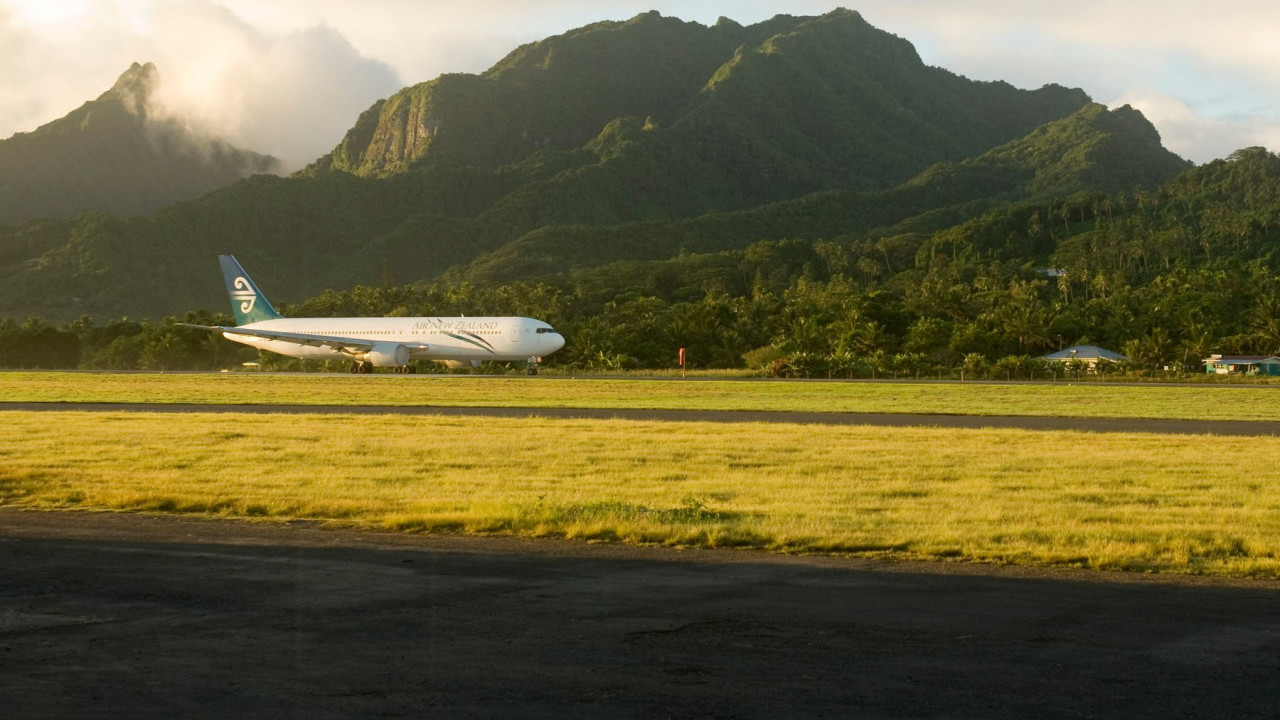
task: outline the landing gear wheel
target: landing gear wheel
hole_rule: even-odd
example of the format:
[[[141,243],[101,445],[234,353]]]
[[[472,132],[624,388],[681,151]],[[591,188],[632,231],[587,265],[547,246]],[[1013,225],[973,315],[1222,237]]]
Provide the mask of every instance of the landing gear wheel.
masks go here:
[[[538,373],[539,357],[529,357],[527,364],[527,375],[532,376],[536,376]]]
[[[360,371],[360,363],[353,362],[348,369],[351,374],[358,374]]]
[[[361,362],[359,365],[359,370],[357,371],[361,374],[370,374],[372,371],[372,365],[367,362]]]

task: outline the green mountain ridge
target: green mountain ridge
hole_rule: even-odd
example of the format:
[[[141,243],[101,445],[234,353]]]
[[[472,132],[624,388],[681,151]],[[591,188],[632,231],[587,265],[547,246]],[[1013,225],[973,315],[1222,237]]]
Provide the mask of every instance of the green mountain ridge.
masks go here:
[[[1043,123],[1069,114],[1089,102],[1084,92],[1053,86],[1026,92],[1003,83],[977,83],[923,64],[908,42],[872,27],[854,11],[838,10],[818,18],[780,17],[746,28],[725,23],[710,28],[648,13],[622,23],[601,23],[520,48],[481,76],[449,75],[404,90],[366,111],[338,148],[305,172],[342,171],[368,177],[385,177],[423,167],[473,167],[497,170],[520,165],[573,162],[555,155],[576,154],[581,184],[595,184],[593,158],[576,152],[600,140],[616,122],[650,130],[654,136],[641,152],[662,157],[663,163],[642,191],[672,204],[669,217],[697,211],[654,192],[655,183],[696,176],[700,183],[697,210],[742,208],[830,188],[887,189],[941,160],[961,160],[1023,135]],[[624,157],[633,144],[616,143],[610,158]],[[610,208],[618,220],[631,219],[625,206]]]
[[[451,74],[407,88],[365,112],[337,148],[304,172],[336,170],[368,177],[383,177],[408,170],[412,165],[497,167],[515,162],[539,150],[573,150],[591,140],[615,117],[648,114],[664,121],[671,119],[740,42],[763,41],[774,27],[786,24],[779,18],[749,29],[727,24],[709,28],[648,12],[626,22],[601,22],[520,47],[481,75]]]
[[[334,150],[291,178],[254,177],[147,217],[120,218],[97,213],[0,230],[0,317],[155,316],[226,305],[211,257],[235,252],[277,302],[297,301],[331,288],[442,278],[494,285],[619,262],[735,250],[769,238],[858,239],[942,229],[1018,199],[1158,186],[1189,166],[1161,147],[1154,129],[1135,111],[1094,106],[1082,91],[1051,86],[1028,92],[1003,83],[980,83],[923,64],[908,42],[869,26],[857,13],[839,10],[820,17],[779,17],[746,27],[725,20],[710,28],[648,13],[624,22],[599,23],[519,48],[482,75],[447,75],[402,91],[364,111]]]
[[[1152,187],[1192,166],[1161,148],[1155,128],[1128,105],[1113,112],[1098,104],[1090,104],[1066,118],[1042,126],[1026,136],[959,163],[940,163],[891,191],[879,193],[834,190],[737,212],[707,214],[697,218],[606,227],[582,225],[542,228],[473,261],[465,270],[454,273],[454,279],[487,284],[518,278],[530,279],[619,260],[654,260],[681,254],[744,248],[755,241],[790,237],[829,238],[890,230],[915,218],[911,232],[938,230],[998,203],[1086,191],[1106,193],[1139,187]]]
[[[254,173],[278,171],[279,163],[273,158],[232,147],[226,143],[196,136],[177,119],[153,116],[147,107],[159,77],[154,64],[134,64],[123,73],[111,89],[60,119],[0,141],[0,223],[15,224],[38,218],[71,217],[89,209],[121,215],[146,214],[179,200],[193,199]]]

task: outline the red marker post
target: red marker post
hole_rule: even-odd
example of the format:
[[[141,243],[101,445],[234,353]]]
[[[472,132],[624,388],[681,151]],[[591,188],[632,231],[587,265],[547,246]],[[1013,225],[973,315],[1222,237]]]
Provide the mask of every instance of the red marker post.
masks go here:
[[[685,365],[686,363],[686,353],[685,348],[681,347],[678,354],[679,364],[681,368],[682,372],[682,377],[686,377]]]

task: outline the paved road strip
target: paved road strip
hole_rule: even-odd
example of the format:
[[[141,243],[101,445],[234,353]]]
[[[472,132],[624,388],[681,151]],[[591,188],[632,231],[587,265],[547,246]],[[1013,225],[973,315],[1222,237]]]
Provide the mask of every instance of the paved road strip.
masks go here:
[[[0,706],[6,719],[53,717],[492,717],[635,718],[668,717],[903,717],[1060,718],[1275,717],[1280,659],[1280,611],[1276,583],[937,563],[930,566],[838,558],[790,558],[736,551],[707,552],[558,542],[395,536],[266,524],[113,514],[0,511]]]
[[[730,423],[757,422],[832,425],[867,425],[893,427],[994,428],[1053,431],[1057,430],[1173,434],[1202,434],[1232,436],[1280,436],[1280,421],[1227,421],[1134,418],[1101,418],[908,414],[666,409],[407,406],[377,405],[181,404],[107,403],[0,402],[0,411],[56,412],[61,411],[181,413],[428,415],[520,418],[537,417],[568,419],[619,419],[676,422],[709,422]]]

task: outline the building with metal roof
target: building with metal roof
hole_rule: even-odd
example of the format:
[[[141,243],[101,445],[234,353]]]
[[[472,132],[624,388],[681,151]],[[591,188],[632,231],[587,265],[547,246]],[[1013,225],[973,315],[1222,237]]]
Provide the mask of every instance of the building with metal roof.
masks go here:
[[[1128,357],[1095,345],[1077,345],[1059,351],[1042,356],[1038,359],[1049,361],[1055,361],[1065,363],[1076,361],[1080,361],[1092,366],[1101,361],[1112,362],[1128,361]]]
[[[1203,360],[1207,374],[1216,374],[1274,375],[1280,377],[1280,357],[1273,356],[1230,355],[1214,354]]]

